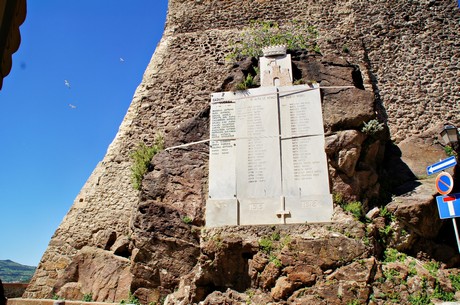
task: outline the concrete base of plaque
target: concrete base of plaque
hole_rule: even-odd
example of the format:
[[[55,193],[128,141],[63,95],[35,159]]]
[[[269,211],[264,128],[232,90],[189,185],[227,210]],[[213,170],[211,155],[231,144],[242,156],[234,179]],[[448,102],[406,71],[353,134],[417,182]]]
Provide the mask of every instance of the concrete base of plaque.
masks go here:
[[[321,195],[309,195],[301,197],[285,197],[285,209],[290,211],[290,216],[286,218],[286,224],[304,223],[331,222],[331,216],[333,213],[333,200],[331,194],[323,194]]]
[[[280,197],[267,197],[265,198],[246,198],[240,199],[240,225],[249,225],[258,224],[262,225],[269,224],[274,224],[283,223],[278,216],[277,218],[276,211],[281,208]]]
[[[217,227],[231,225],[238,225],[238,203],[237,199],[208,199],[206,205],[206,227]]]

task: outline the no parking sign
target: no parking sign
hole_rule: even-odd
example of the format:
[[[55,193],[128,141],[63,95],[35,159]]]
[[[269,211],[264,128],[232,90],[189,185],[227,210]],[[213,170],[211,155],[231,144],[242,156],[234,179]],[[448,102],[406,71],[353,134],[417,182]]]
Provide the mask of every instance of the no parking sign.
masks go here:
[[[453,188],[453,180],[452,176],[448,173],[447,172],[443,172],[438,175],[435,182],[437,190],[440,194],[445,195],[450,194]]]

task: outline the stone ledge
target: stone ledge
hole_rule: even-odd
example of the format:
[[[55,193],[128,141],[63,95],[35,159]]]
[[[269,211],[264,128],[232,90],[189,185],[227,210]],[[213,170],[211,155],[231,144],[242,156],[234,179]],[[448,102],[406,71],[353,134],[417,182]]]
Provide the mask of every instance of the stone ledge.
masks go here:
[[[57,300],[49,299],[37,299],[15,298],[11,298],[13,299],[8,299],[7,304],[8,305],[54,305],[54,302],[58,303]],[[61,305],[80,305],[84,304],[99,305],[120,304],[118,303],[113,303],[95,302],[73,301],[67,300],[63,300],[58,304]]]

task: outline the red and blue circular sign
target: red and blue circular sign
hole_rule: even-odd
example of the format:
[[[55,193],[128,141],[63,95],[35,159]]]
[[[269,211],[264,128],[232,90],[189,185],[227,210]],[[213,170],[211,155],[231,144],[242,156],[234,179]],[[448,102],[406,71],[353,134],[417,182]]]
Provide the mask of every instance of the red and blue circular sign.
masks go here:
[[[453,180],[452,176],[448,173],[447,172],[443,172],[438,175],[435,182],[437,190],[440,194],[445,195],[450,194],[453,188]]]

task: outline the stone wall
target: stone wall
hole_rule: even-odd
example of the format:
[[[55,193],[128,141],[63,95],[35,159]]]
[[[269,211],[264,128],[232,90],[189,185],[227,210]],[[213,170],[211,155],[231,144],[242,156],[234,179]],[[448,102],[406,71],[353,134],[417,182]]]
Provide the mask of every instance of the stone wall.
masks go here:
[[[290,20],[307,20],[318,28],[320,35],[320,48],[323,53],[332,53],[366,64],[369,69],[375,92],[386,111],[382,115],[388,122],[394,139],[398,142],[411,135],[418,135],[438,122],[448,121],[459,124],[460,84],[460,14],[456,1],[358,1],[262,1],[264,0],[243,2],[235,6],[233,1],[204,1],[172,1],[167,23],[177,33],[194,33],[214,29],[222,30],[231,29],[240,29],[247,24],[249,19],[276,20],[281,24]],[[217,41],[215,46],[221,48]]]
[[[294,19],[306,20],[316,26],[320,34],[318,43],[323,55],[342,57],[363,70],[364,87],[375,94],[377,106],[375,110],[381,119],[387,122],[393,139],[398,142],[410,136],[417,136],[426,129],[446,120],[460,125],[460,36],[460,13],[455,0],[443,1],[330,0],[318,1],[261,0],[247,1],[225,0],[170,0],[166,28],[119,130],[106,155],[93,172],[51,240],[25,295],[34,298],[49,297],[65,286],[66,291],[91,291],[97,300],[113,301],[134,287],[139,287],[140,283],[133,283],[131,278],[116,278],[111,284],[112,293],[106,292],[101,272],[97,282],[82,281],[73,268],[79,264],[92,267],[89,258],[99,259],[103,257],[129,269],[131,256],[140,259],[131,239],[133,216],[132,212],[138,208],[140,197],[130,184],[130,153],[141,141],[151,145],[157,132],[163,132],[168,141],[187,119],[193,118],[207,108],[210,93],[222,90],[224,82],[233,66],[224,59],[230,48],[228,43],[251,19],[276,20],[282,24]],[[90,277],[98,271],[85,270],[82,274]],[[131,274],[144,271],[132,269]]]
[[[28,285],[27,283],[3,283],[4,293],[5,293],[5,297],[10,298],[14,298],[21,297]]]

